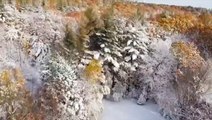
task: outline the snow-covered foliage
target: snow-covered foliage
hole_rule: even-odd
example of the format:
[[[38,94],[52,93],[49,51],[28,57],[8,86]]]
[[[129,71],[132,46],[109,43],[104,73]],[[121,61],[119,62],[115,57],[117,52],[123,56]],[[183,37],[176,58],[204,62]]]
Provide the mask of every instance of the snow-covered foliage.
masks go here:
[[[206,65],[207,65],[206,69],[207,69],[204,74],[203,76],[204,82],[202,84],[200,88],[200,90],[203,94],[201,95],[203,100],[206,100],[206,102],[211,104],[212,102],[211,93],[212,95],[212,83],[211,85],[212,79],[212,73],[211,75],[212,67],[212,62],[210,58],[209,60],[208,60]]]
[[[111,88],[112,92],[110,98],[118,102],[122,97],[133,97],[138,98],[140,95],[143,88],[141,88],[140,84],[145,81],[148,83],[147,77],[146,79],[145,76],[152,79],[154,76],[153,74],[161,75],[160,78],[155,76],[155,79],[169,79],[173,79],[171,72],[174,67],[174,61],[173,57],[170,52],[171,43],[173,38],[162,40],[166,37],[161,38],[160,36],[157,38],[153,38],[153,37],[148,30],[150,29],[154,29],[154,26],[150,24],[143,25],[139,24],[134,25],[133,23],[125,22],[128,21],[123,19],[121,20],[116,20],[116,31],[106,30],[100,30],[96,33],[90,36],[90,41],[89,46],[90,44],[91,51],[85,51],[86,59],[82,59],[82,64],[87,64],[86,61],[89,61],[93,56],[98,55],[98,59],[102,60],[105,67],[105,71],[111,71],[106,73],[106,77],[107,83]],[[156,84],[164,84],[162,80],[155,80],[159,82]],[[165,36],[167,33],[163,32],[161,36]],[[157,88],[150,88],[153,89],[157,89],[154,91],[158,91]],[[139,78],[144,79],[146,80],[139,80]],[[162,70],[162,69],[166,68],[166,71]],[[108,77],[112,75],[114,77]]]
[[[85,107],[83,99],[85,97],[81,97],[85,94],[82,94],[85,86],[81,85],[77,82],[77,78],[76,73],[74,66],[68,65],[68,64],[62,57],[58,56],[57,56],[55,58],[49,61],[49,72],[46,72],[47,76],[49,76],[44,84],[43,90],[40,91],[41,96],[42,106],[44,110],[47,115],[47,119],[59,119],[64,120],[68,118],[72,119],[81,120],[85,120],[87,116]]]
[[[68,63],[65,59],[58,55],[51,59],[48,64],[49,68],[46,76],[48,76],[46,82],[45,80],[43,90],[40,91],[40,96],[41,96],[40,100],[45,113],[47,113],[47,119],[57,119],[64,120],[68,119],[79,120],[97,120],[100,118],[102,110],[103,110],[102,106],[102,102],[103,94],[108,94],[108,88],[105,86],[103,86],[95,84],[89,84],[89,82],[83,81],[82,80],[80,76],[78,75],[77,66],[73,64]]]
[[[63,24],[55,24],[60,22],[61,19],[48,13],[44,14],[44,11],[40,10],[32,12],[26,12],[22,14],[14,7],[6,4],[2,11],[2,18],[5,21],[1,25],[1,34],[2,32],[1,43],[2,47],[1,48],[2,53],[1,56],[1,61],[3,66],[11,65],[16,66],[21,68],[25,77],[28,82],[27,83],[29,87],[32,91],[38,87],[41,85],[42,69],[42,65],[47,61],[51,54],[50,49],[50,43],[62,39],[63,34],[61,26]]]
[[[110,100],[119,101],[125,98],[133,98],[137,99],[137,104],[143,105],[150,99],[155,101],[159,106],[161,110],[161,114],[168,119],[180,119],[196,120],[198,116],[201,119],[211,119],[210,113],[211,111],[211,63],[205,61],[198,51],[194,44],[190,44],[188,37],[178,33],[166,32],[161,28],[157,27],[153,22],[138,19],[134,21],[120,16],[113,16],[108,22],[112,22],[111,26],[107,28],[104,22],[100,16],[101,12],[97,7],[94,12],[91,8],[87,10],[78,8],[79,14],[72,14],[79,17],[79,21],[69,18],[59,11],[49,11],[42,7],[32,8],[23,7],[17,8],[11,5],[5,5],[1,8],[0,15],[0,52],[0,70],[7,68],[20,68],[23,74],[27,90],[29,90],[32,98],[37,104],[39,113],[45,113],[41,116],[48,120],[68,120],[99,120],[103,110],[102,101],[103,97]],[[68,36],[68,42],[76,43],[75,45],[84,46],[78,51],[75,47],[71,47],[66,42],[67,33],[66,29],[70,24],[74,32]],[[85,21],[80,21],[81,15],[80,12],[86,10],[82,13],[88,18]],[[129,5],[125,4],[126,10],[132,9],[135,5]],[[119,2],[116,9],[124,7]],[[181,17],[170,27],[175,27]],[[188,29],[182,22],[182,29]],[[2,112],[1,112],[0,116],[8,116]],[[83,24],[77,23],[80,22],[86,22]]]
[[[1,9],[2,21],[0,24],[1,41],[0,48],[1,52],[0,59],[0,71],[8,67],[16,68],[14,67],[20,68],[25,79],[27,89],[29,90],[35,100],[39,107],[38,111],[42,112],[45,119],[55,119],[59,118],[62,119],[87,120],[94,119],[98,120],[102,111],[102,102],[103,94],[108,94],[109,90],[108,86],[97,85],[99,84],[90,85],[86,80],[82,80],[80,76],[75,72],[78,72],[78,68],[74,67],[77,63],[75,58],[71,60],[68,58],[64,59],[60,53],[64,51],[63,45],[61,44],[65,36],[65,27],[66,19],[59,13],[50,12],[46,11],[42,8],[23,8],[22,12],[19,12],[14,6],[6,5]],[[54,53],[58,53],[56,57],[52,57]],[[2,112],[1,116],[7,115]],[[72,61],[70,66],[68,61]],[[73,56],[78,59],[77,56]]]
[[[25,81],[21,71],[17,68],[7,67],[9,68],[5,68],[0,74],[0,112],[1,110],[0,117],[2,119],[15,119],[28,118],[26,117],[30,114],[32,114],[32,108],[33,104],[32,97],[29,93],[25,86]]]
[[[184,99],[182,102],[180,96],[185,96],[192,97],[192,92],[188,93],[184,91],[189,85],[187,84],[183,87],[184,84],[179,82],[177,78],[177,70],[179,70],[180,64],[185,65],[187,62],[187,66],[192,68],[196,65],[204,65],[204,60],[199,54],[196,50],[196,48],[192,48],[192,43],[189,48],[189,42],[187,47],[180,48],[176,51],[173,46],[181,42],[177,42],[182,39],[187,42],[188,38],[180,34],[175,34],[163,31],[153,25],[148,23],[144,24],[138,24],[134,23],[126,22],[128,20],[120,19],[122,20],[117,19],[115,26],[116,29],[112,31],[108,30],[99,30],[94,34],[90,36],[90,40],[88,44],[90,45],[90,50],[85,51],[85,55],[81,62],[83,64],[87,64],[90,60],[96,56],[98,56],[97,58],[103,61],[103,63],[105,70],[106,79],[106,83],[111,89],[111,94],[105,97],[110,100],[119,101],[124,98],[134,98],[138,99],[137,104],[145,104],[146,100],[153,99],[158,104],[161,110],[161,114],[168,119],[180,119],[187,115],[188,119],[195,118],[187,114],[183,115],[180,111],[185,108],[180,107],[185,102],[189,102],[189,100]],[[190,77],[194,77],[195,80],[194,83],[198,88],[203,81],[199,83],[195,82],[198,78],[190,74]],[[194,89],[196,97],[197,100],[199,96],[198,89]],[[190,103],[185,109],[191,109],[192,104]],[[196,73],[195,73],[197,77],[201,73]],[[209,106],[205,111],[210,110]],[[185,78],[189,81],[191,78]],[[183,55],[175,55],[179,53]],[[205,118],[204,114],[201,118]],[[189,76],[187,73],[184,74]],[[177,91],[179,90],[183,92]],[[181,87],[183,88],[176,88]]]

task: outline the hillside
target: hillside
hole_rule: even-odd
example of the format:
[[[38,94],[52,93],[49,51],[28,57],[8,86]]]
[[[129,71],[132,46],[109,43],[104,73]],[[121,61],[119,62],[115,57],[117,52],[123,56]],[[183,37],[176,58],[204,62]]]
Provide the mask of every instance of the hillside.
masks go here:
[[[212,102],[212,63],[211,59],[212,51],[212,11],[207,9],[199,8],[173,6],[138,3],[122,0],[11,0],[0,0],[0,52],[0,120],[102,120],[103,106],[103,100],[119,102],[128,99],[135,99],[138,105],[144,105],[149,101],[154,101],[159,107],[161,116],[168,120],[208,120],[212,119],[212,110],[211,106]]]

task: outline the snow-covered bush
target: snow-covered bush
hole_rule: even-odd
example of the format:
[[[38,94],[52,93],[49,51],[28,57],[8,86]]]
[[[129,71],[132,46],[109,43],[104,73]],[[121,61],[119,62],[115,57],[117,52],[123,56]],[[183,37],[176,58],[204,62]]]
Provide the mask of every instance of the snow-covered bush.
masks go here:
[[[207,67],[203,68],[206,69],[202,72],[204,72],[202,78],[204,81],[205,82],[201,83],[200,91],[201,93],[201,98],[206,101],[206,102],[211,104],[212,102],[212,73],[211,75],[212,71],[212,62],[210,58],[208,61],[207,59]]]
[[[1,72],[0,77],[0,111],[1,111],[0,115],[1,119],[5,120],[16,119],[32,119],[32,120],[36,119],[40,119],[43,117],[44,113],[41,113],[38,108],[36,103],[32,95],[25,85],[26,81],[20,69],[18,68],[8,68]]]
[[[40,92],[40,100],[43,111],[49,115],[45,118],[48,119],[57,119],[66,120],[67,118],[72,119],[78,120],[82,120],[86,119],[86,111],[83,98],[84,93],[83,95],[84,86],[80,85],[77,81],[76,68],[74,68],[74,65],[69,65],[69,63],[60,56],[56,56],[58,57],[53,57],[49,62],[49,72],[45,73],[49,76],[47,79],[48,80],[44,82],[43,88]],[[81,87],[80,89],[77,87]]]
[[[98,120],[102,111],[102,104],[103,94],[108,94],[108,88],[104,86],[97,84],[89,84],[92,82],[88,82],[90,79],[86,77],[83,80],[83,76],[80,76],[78,72],[77,64],[72,64],[77,61],[71,60],[71,64],[61,56],[58,54],[49,61],[46,73],[47,78],[43,84],[43,86],[39,94],[39,103],[42,111],[47,112],[46,120],[58,119],[63,120],[69,119],[78,120]],[[99,63],[94,61],[95,65],[89,66],[89,64],[87,69],[92,73],[87,73],[88,77],[93,77],[93,73],[95,75],[92,70],[96,70],[96,64],[97,66],[97,72],[101,72],[102,69]],[[97,79],[102,79],[105,77],[103,76]]]
[[[177,91],[180,103],[183,104],[191,104],[196,103],[199,98],[199,94],[198,92],[200,88],[201,83],[203,83],[204,82],[201,77],[202,76],[201,71],[203,68],[201,67],[205,67],[205,62],[203,58],[199,55],[199,53],[194,45],[192,44],[187,43],[183,42],[177,42],[172,44],[172,48],[173,52],[177,59],[179,63],[178,69],[177,69],[176,73]]]
[[[175,75],[176,77],[174,87],[176,91],[178,105],[176,107],[175,105],[176,111],[172,114],[177,117],[174,119],[184,119],[188,120],[205,119],[211,119],[212,117],[210,114],[211,110],[210,102],[210,98],[205,98],[205,95],[209,97],[211,96],[209,91],[210,91],[211,82],[210,84],[211,79],[209,73],[211,73],[210,62],[207,63],[200,55],[200,54],[196,47],[192,43],[188,43],[180,41],[181,42],[176,42],[172,44],[172,51],[177,60],[178,64],[178,68],[176,70]]]

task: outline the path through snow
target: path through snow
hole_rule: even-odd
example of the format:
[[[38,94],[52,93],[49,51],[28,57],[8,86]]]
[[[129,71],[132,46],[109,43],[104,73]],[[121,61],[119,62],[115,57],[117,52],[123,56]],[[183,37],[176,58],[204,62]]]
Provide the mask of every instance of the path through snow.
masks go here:
[[[165,120],[159,113],[159,111],[157,105],[153,103],[148,102],[146,105],[137,105],[135,101],[133,100],[124,100],[120,102],[113,102],[105,100],[104,99],[104,104],[103,119],[101,120]]]

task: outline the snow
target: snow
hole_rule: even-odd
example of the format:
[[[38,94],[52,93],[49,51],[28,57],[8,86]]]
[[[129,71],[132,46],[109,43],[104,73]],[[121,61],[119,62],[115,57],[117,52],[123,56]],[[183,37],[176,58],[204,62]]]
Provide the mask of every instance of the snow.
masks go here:
[[[104,105],[103,118],[102,120],[165,120],[159,113],[158,106],[155,104],[151,102],[147,102],[147,104],[143,105],[138,105],[135,100],[123,100],[120,102],[114,102],[106,100],[103,101]]]

